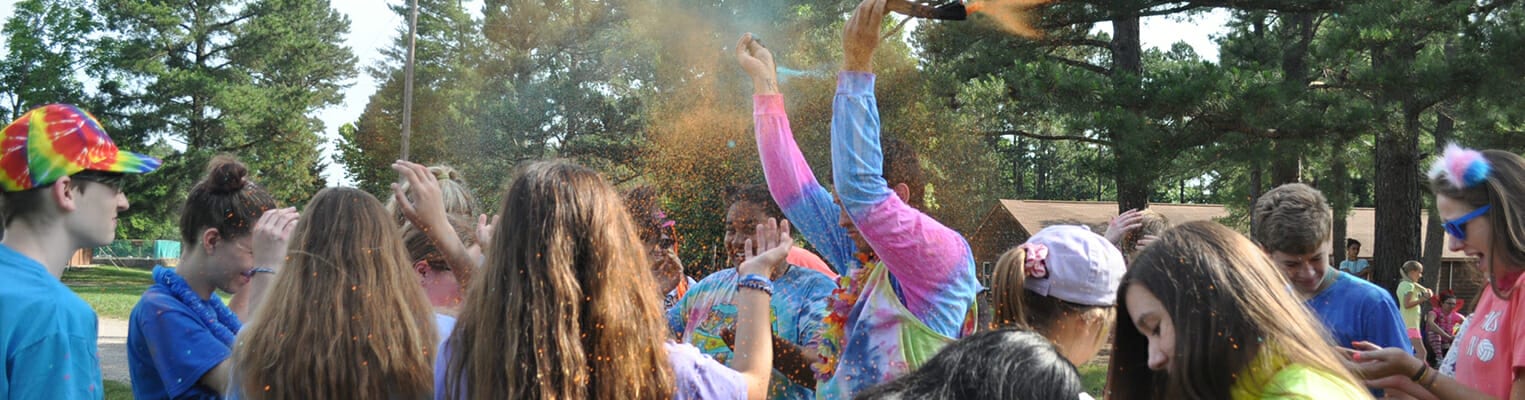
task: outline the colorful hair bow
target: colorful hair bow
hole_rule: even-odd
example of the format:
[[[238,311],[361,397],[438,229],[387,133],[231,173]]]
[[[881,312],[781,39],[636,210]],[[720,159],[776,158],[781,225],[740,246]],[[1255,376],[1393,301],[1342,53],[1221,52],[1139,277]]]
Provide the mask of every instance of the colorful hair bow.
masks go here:
[[[1046,260],[1050,251],[1046,245],[1034,243],[1024,243],[1018,247],[1024,250],[1025,255],[1024,266],[1024,271],[1027,277],[1038,279],[1046,279],[1048,275],[1046,264]]]
[[[667,219],[665,212],[659,211],[652,217],[657,223],[657,227],[664,229],[672,227],[675,225],[675,221]]]
[[[1454,143],[1450,143],[1446,148],[1442,156],[1433,162],[1428,174],[1431,179],[1445,178],[1455,189],[1465,189],[1473,187],[1486,181],[1492,167],[1479,151],[1460,147]]]

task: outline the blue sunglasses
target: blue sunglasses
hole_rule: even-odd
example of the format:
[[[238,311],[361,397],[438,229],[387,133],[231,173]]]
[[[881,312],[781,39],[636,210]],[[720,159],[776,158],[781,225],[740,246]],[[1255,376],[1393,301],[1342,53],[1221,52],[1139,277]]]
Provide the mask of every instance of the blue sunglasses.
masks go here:
[[[1465,225],[1470,221],[1484,214],[1489,211],[1491,205],[1484,205],[1465,215],[1454,220],[1445,221],[1443,225],[1444,229],[1452,236],[1459,240],[1466,240]]]

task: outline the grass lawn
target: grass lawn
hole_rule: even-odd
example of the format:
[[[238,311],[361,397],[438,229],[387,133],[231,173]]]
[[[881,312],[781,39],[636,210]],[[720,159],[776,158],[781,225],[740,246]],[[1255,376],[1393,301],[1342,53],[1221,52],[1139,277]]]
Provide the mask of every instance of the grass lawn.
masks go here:
[[[148,270],[107,266],[81,268],[68,268],[63,275],[62,281],[93,307],[101,317],[126,320],[143,292],[152,284],[152,273]]]
[[[1093,362],[1080,366],[1078,369],[1082,378],[1085,391],[1094,397],[1101,400],[1107,377],[1107,365],[1103,363],[1097,363]]]
[[[104,383],[105,388],[104,399],[107,400],[132,400],[133,397],[130,385],[128,384],[110,380],[105,380]]]

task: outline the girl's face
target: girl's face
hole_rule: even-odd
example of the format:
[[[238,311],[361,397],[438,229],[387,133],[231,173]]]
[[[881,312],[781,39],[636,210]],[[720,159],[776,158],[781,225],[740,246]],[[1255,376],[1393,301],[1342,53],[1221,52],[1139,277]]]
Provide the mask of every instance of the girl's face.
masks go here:
[[[1477,257],[1478,261],[1477,266],[1485,269],[1492,265],[1489,252],[1492,248],[1492,232],[1491,221],[1488,214],[1483,214],[1465,223],[1460,229],[1466,233],[1464,240],[1448,234],[1447,244],[1452,251],[1461,252],[1469,256]],[[1472,212],[1475,208],[1461,201],[1445,196],[1436,196],[1436,205],[1441,218],[1445,221],[1453,221]]]
[[[1422,277],[1423,270],[1421,267],[1409,272],[1408,271],[1407,275],[1410,280],[1416,282]]]
[[[1451,310],[1455,309],[1457,304],[1455,298],[1447,299],[1441,304],[1441,309],[1449,312]]]
[[[1128,311],[1136,329],[1148,339],[1149,345],[1148,367],[1153,370],[1164,372],[1169,370],[1171,359],[1175,353],[1174,348],[1174,329],[1171,317],[1163,305],[1153,293],[1140,284],[1129,284],[1125,299]]]

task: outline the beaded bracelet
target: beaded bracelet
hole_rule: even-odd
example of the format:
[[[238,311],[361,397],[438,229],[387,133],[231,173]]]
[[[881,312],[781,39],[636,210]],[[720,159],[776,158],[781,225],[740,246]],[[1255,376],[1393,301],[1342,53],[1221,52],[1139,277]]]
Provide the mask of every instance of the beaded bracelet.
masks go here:
[[[738,289],[745,288],[762,291],[770,296],[773,294],[773,286],[771,281],[761,275],[755,274],[748,274],[737,281]]]

